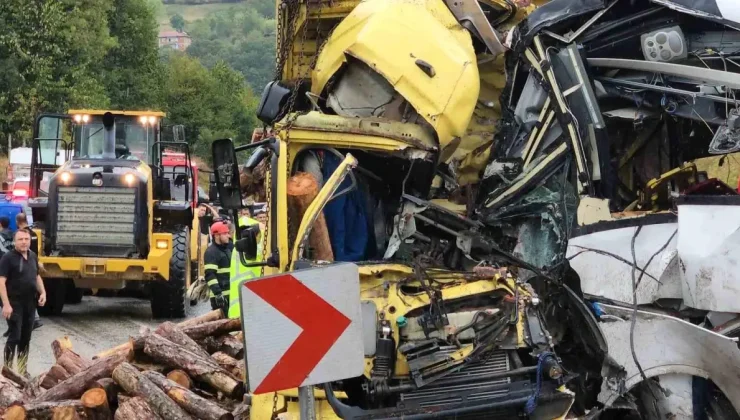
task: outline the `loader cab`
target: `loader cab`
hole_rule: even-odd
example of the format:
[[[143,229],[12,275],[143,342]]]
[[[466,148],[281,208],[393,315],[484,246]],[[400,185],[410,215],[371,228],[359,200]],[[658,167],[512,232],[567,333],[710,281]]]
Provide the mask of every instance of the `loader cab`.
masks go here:
[[[153,151],[153,145],[159,141],[161,120],[163,113],[153,112],[101,111],[95,110],[70,110],[68,114],[43,114],[38,117],[34,129],[34,138],[32,154],[32,163],[30,197],[48,197],[48,184],[57,169],[70,160],[104,162],[117,166],[116,161],[140,161],[149,165],[157,165],[158,157]],[[112,150],[106,150],[106,131],[104,121],[108,114],[114,129],[112,134],[114,141]]]

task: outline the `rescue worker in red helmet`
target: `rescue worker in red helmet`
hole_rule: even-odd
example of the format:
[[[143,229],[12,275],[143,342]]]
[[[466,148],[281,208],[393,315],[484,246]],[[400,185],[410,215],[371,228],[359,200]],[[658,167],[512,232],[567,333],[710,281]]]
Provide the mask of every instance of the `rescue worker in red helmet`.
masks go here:
[[[213,241],[206,251],[204,257],[204,263],[205,279],[210,290],[210,300],[212,309],[222,309],[226,318],[229,303],[230,281],[231,248],[229,227],[223,222],[214,222],[210,229],[210,231]]]

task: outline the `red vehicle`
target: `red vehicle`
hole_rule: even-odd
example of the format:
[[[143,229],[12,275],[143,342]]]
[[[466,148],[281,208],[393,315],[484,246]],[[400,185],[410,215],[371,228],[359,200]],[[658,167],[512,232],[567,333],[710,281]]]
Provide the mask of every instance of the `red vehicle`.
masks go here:
[[[192,194],[196,195],[196,199],[191,201],[193,208],[197,207],[198,181],[198,168],[196,163],[192,161],[189,162],[192,176],[188,180],[187,184],[177,183],[175,179],[177,174],[187,174],[186,170],[188,163],[186,154],[181,152],[165,151],[163,153],[162,164],[164,168],[166,177],[170,179],[171,183],[171,191],[173,200],[180,200],[184,201],[187,193],[187,200],[193,199]]]

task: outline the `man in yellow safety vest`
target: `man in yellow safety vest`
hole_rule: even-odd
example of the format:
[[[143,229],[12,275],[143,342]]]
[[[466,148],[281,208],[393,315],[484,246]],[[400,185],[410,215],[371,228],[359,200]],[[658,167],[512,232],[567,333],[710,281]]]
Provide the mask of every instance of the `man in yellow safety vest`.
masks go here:
[[[230,286],[228,318],[238,318],[240,314],[239,287],[245,282],[260,276],[261,271],[261,267],[247,267],[243,265],[238,251],[235,246],[232,252],[230,270]],[[262,233],[261,231],[257,238],[257,252],[255,260],[246,260],[247,263],[262,261],[263,257],[263,253],[261,237]],[[259,224],[260,223],[256,220],[246,216],[239,217],[239,227]],[[234,242],[236,242],[236,232],[234,235]]]

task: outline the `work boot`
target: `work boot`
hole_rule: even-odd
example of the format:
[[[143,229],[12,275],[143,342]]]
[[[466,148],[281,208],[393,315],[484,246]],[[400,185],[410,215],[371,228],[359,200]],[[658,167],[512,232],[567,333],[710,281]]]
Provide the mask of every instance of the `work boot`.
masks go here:
[[[9,328],[3,335],[3,337],[6,337],[6,339],[9,335]]]
[[[34,321],[33,330],[40,328],[44,325],[40,320],[36,320]]]

